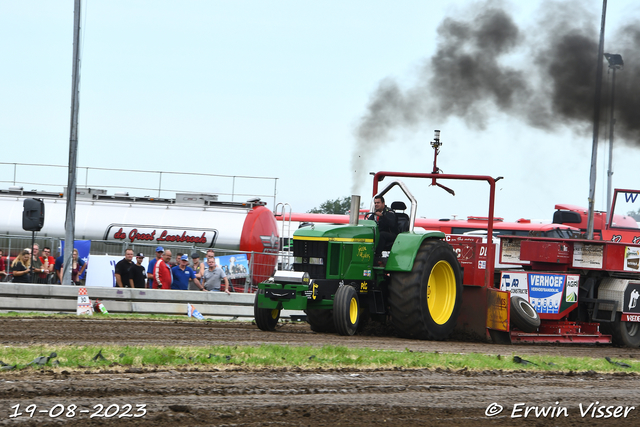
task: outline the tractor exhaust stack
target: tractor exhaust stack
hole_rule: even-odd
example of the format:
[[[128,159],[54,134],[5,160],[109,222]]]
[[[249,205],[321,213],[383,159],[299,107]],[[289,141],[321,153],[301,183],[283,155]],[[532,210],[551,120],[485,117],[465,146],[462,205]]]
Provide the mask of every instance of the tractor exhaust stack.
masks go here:
[[[359,215],[360,200],[360,196],[358,195],[352,195],[351,198],[350,214],[349,221],[349,225],[353,226],[358,225]]]

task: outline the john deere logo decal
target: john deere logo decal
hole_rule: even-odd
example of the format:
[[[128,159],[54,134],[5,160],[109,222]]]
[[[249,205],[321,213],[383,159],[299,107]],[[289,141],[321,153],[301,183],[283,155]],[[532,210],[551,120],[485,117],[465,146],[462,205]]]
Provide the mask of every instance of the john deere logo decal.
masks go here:
[[[363,245],[358,247],[357,252],[357,257],[361,260],[366,262],[370,261],[371,257],[371,255],[370,251],[368,251],[366,246]]]

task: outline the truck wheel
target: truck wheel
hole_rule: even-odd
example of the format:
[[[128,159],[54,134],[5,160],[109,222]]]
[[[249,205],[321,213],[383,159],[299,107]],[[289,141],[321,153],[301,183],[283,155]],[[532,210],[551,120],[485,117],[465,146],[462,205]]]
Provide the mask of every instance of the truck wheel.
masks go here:
[[[307,321],[309,324],[312,331],[320,333],[332,333],[336,331],[334,324],[333,317],[333,310],[325,309],[306,309]]]
[[[274,331],[279,319],[280,313],[280,309],[266,309],[258,307],[258,295],[260,294],[264,295],[265,291],[263,289],[259,289],[256,294],[254,302],[254,315],[256,323],[259,328],[264,331]]]
[[[614,345],[636,348],[640,347],[640,323],[632,322],[625,322],[621,321],[621,313],[617,313],[615,321],[611,323],[601,323],[600,326],[601,332],[612,335],[612,341]]]
[[[539,315],[534,308],[528,301],[521,297],[515,296],[517,297],[512,296],[510,301],[511,309],[511,323],[521,331],[527,333],[531,333],[537,330],[541,323]]]
[[[333,312],[334,322],[337,332],[341,335],[354,335],[357,330],[360,318],[360,305],[357,293],[353,287],[349,286],[341,286],[337,291],[335,295]]]
[[[450,335],[454,328],[459,313],[462,300],[462,273],[455,252],[446,242],[439,240],[426,240],[422,244],[416,256],[411,272],[400,272],[391,274],[391,284],[389,288],[389,299],[391,322],[400,335],[407,338],[438,340],[444,340]]]

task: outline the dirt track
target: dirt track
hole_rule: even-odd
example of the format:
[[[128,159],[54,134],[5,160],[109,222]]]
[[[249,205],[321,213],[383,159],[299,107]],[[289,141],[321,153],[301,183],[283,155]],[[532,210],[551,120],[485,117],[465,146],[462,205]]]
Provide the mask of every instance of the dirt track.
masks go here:
[[[640,400],[635,391],[640,385],[640,377],[635,375],[602,375],[587,373],[577,375],[486,372],[479,373],[420,370],[398,371],[317,370],[313,371],[283,370],[218,370],[200,367],[177,371],[126,370],[97,373],[6,372],[0,375],[0,422],[9,425],[118,425],[126,420],[137,425],[364,425],[532,425],[591,425],[595,424],[640,425]],[[371,336],[345,337],[314,333],[304,324],[287,324],[274,333],[264,333],[248,323],[210,323],[73,319],[0,319],[2,345],[57,344],[196,345],[276,343],[294,345],[334,345],[434,352],[503,354],[507,355],[556,354],[578,356],[633,358],[640,354],[639,350],[586,346],[539,346],[525,345],[503,346],[481,343],[411,341],[392,337]],[[619,418],[592,418],[592,410],[581,417],[580,408],[595,402],[607,406],[621,406]],[[533,409],[527,418],[511,418],[514,406],[523,403],[513,415],[523,415],[527,406],[551,407],[554,411],[537,418]],[[484,413],[493,402],[505,407],[499,415],[490,417]],[[113,417],[89,417],[103,405]],[[32,419],[24,409],[31,404],[38,405]],[[18,403],[23,415],[11,418]],[[70,405],[77,405],[75,412],[66,417]],[[145,404],[146,414],[142,415],[136,406]],[[127,404],[133,405],[131,411],[122,418]],[[64,414],[54,417],[63,405]]]

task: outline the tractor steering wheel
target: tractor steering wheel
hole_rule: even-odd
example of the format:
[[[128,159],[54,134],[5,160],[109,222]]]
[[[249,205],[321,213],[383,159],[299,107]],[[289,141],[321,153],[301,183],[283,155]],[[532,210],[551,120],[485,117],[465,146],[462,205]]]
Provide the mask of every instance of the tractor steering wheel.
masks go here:
[[[367,220],[375,220],[375,212],[368,212],[364,213],[364,219]]]

